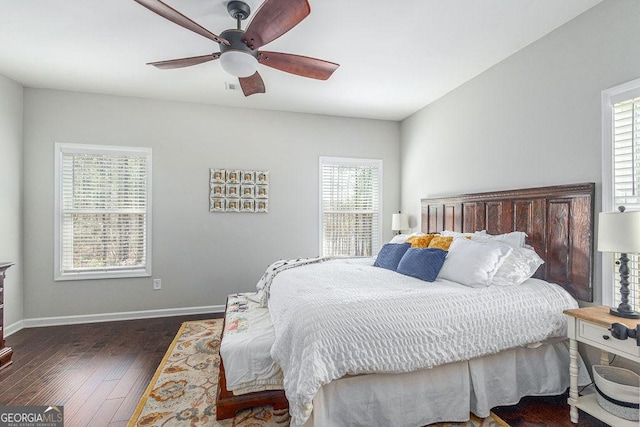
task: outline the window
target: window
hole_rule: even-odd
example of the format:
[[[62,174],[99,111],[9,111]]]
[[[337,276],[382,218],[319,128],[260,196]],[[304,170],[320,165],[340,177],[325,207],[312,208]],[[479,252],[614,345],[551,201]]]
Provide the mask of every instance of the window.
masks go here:
[[[603,194],[602,211],[609,212],[616,210],[618,206],[625,206],[626,210],[640,210],[640,78],[626,84],[604,91],[602,95],[603,137]],[[603,253],[603,305],[618,306],[620,302],[619,285],[620,278],[614,262],[620,255]],[[640,310],[640,257],[636,254],[629,254],[629,267],[630,271],[629,282],[629,303],[635,311]]]
[[[320,206],[321,252],[323,256],[371,256],[378,251],[380,244],[381,205],[382,201],[382,160],[320,157]]]
[[[151,276],[151,148],[141,148],[68,144],[55,144],[55,189],[56,205],[55,232],[56,236],[55,255],[55,280],[70,280]]]

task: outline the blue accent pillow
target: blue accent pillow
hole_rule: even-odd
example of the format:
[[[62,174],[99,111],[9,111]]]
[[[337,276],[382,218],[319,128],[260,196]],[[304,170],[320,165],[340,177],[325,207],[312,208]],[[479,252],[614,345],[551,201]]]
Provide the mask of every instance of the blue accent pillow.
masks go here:
[[[409,248],[404,254],[397,267],[397,272],[406,275],[418,278],[425,281],[432,282],[436,279],[445,261],[447,255],[447,251],[435,248]]]
[[[404,243],[398,244],[386,243],[380,250],[374,265],[375,266],[391,270],[396,271],[399,263],[406,251],[411,247],[411,243]]]

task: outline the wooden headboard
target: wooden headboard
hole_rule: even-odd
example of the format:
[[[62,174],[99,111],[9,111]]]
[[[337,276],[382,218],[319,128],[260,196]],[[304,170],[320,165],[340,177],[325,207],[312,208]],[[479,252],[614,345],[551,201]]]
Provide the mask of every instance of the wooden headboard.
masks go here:
[[[485,230],[490,234],[501,234],[513,231],[524,231],[528,236],[525,243],[532,246],[545,262],[538,270],[534,277],[561,285],[577,299],[592,302],[593,298],[592,278],[593,268],[594,183],[576,184],[459,195],[450,197],[429,198],[421,200],[421,230],[426,233],[434,233],[446,230],[469,232]]]

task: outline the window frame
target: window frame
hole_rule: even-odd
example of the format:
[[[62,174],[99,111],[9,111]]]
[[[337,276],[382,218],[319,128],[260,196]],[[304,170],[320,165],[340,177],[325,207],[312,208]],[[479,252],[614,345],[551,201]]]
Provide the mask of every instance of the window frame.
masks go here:
[[[119,146],[67,143],[55,143],[54,191],[55,195],[54,218],[54,281],[64,281],[102,279],[150,277],[152,272],[152,149],[148,147]],[[63,241],[62,237],[63,229],[62,223],[63,191],[62,186],[63,154],[84,154],[99,154],[120,155],[142,157],[146,158],[147,164],[146,191],[146,221],[144,246],[145,250],[145,267],[129,268],[119,268],[115,270],[104,268],[97,268],[90,271],[85,270],[77,271],[64,271],[63,266]]]
[[[602,212],[612,212],[618,208],[614,205],[614,196],[613,187],[614,183],[613,154],[614,143],[613,132],[614,125],[613,120],[613,106],[620,102],[640,96],[640,78],[602,91],[601,96],[602,126]],[[603,305],[615,306],[615,296],[619,289],[619,283],[614,283],[615,271],[614,253],[602,253],[601,265],[602,271],[601,301]]]
[[[320,256],[325,256],[324,252],[323,237],[324,233],[323,222],[323,165],[330,165],[361,166],[363,167],[374,166],[378,167],[378,188],[377,231],[377,236],[372,236],[372,256],[376,255],[382,246],[383,206],[383,159],[374,159],[341,157],[319,156],[319,170],[318,172],[319,182],[319,252]]]

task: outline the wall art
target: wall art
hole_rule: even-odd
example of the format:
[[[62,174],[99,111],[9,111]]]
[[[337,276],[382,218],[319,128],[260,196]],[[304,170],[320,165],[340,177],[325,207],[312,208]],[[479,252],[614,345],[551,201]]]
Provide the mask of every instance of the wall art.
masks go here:
[[[268,213],[269,186],[269,171],[234,169],[222,169],[212,168],[210,171],[210,193],[209,197],[210,205],[210,212],[251,212]]]

